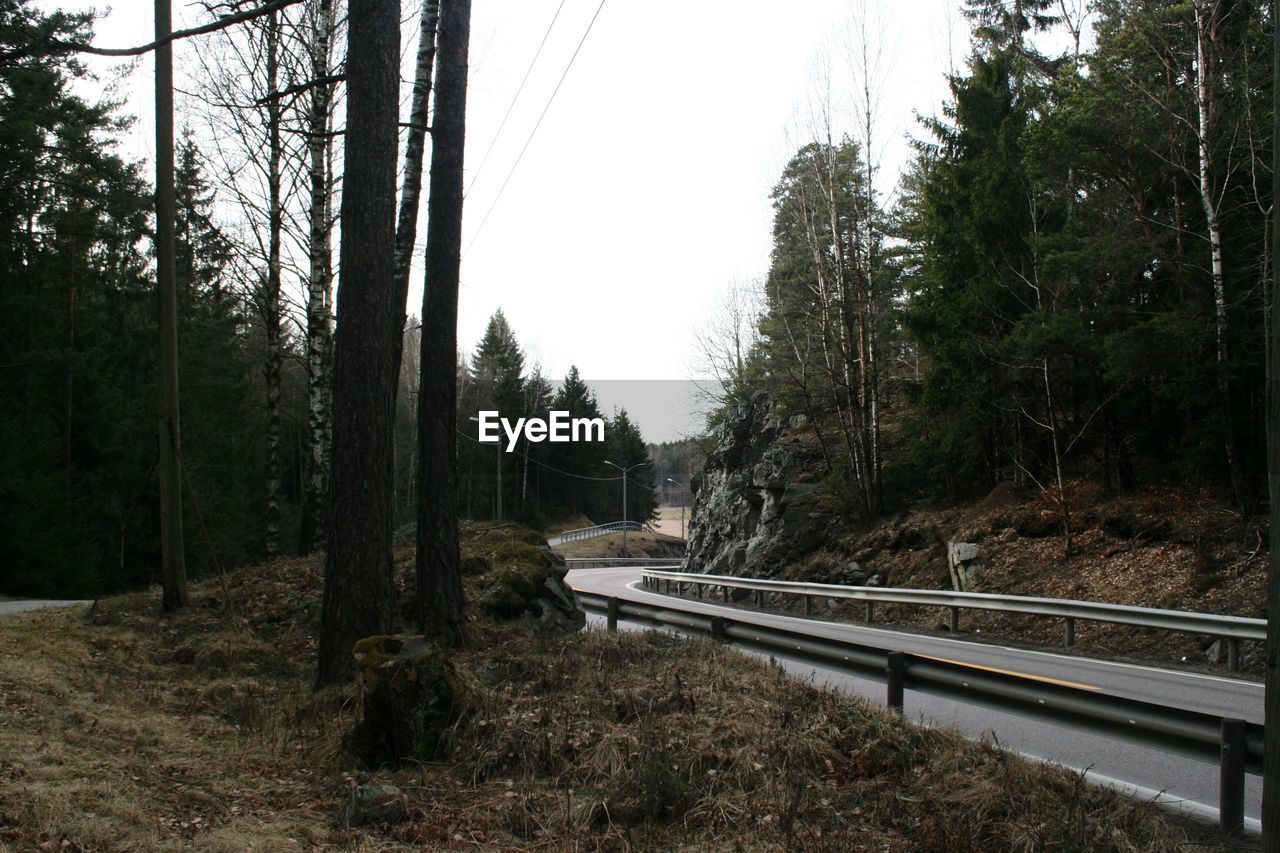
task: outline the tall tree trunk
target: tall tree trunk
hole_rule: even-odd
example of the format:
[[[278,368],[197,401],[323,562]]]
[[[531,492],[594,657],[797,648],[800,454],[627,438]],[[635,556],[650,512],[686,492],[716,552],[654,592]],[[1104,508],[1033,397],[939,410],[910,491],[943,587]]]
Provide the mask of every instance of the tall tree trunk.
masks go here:
[[[282,368],[281,315],[282,264],[281,245],[283,222],[281,191],[281,98],[270,98],[266,105],[268,124],[268,261],[266,285],[263,297],[263,315],[265,331],[266,453],[266,512],[265,549],[269,558],[279,554],[281,471],[280,416],[281,372]],[[272,94],[278,90],[279,72],[280,21],[278,11],[268,17],[266,35],[266,59],[267,91]]]
[[[1046,356],[1042,361],[1042,371],[1047,417],[1047,423],[1050,433],[1054,459],[1056,481],[1058,488],[1058,502],[1062,517],[1063,547],[1063,557],[1070,558],[1073,552],[1072,547],[1070,507],[1064,473],[1061,444],[1059,438],[1058,418],[1056,414],[1052,389],[1049,360]]]
[[[1273,97],[1271,243],[1272,267],[1271,310],[1272,320],[1267,341],[1267,362],[1266,387],[1268,483],[1269,487],[1269,568],[1266,605],[1267,633],[1265,648],[1264,752],[1263,793],[1261,817],[1264,849],[1270,851],[1280,850],[1280,321],[1280,233],[1280,210],[1275,202],[1280,199],[1280,27],[1273,27]],[[1271,9],[1273,23],[1280,12],[1280,2],[1272,2]]]
[[[176,209],[174,161],[172,44],[166,41],[171,29],[171,0],[155,0],[155,32],[157,42],[163,42],[156,50],[155,91],[156,125],[156,251],[159,322],[160,401],[159,408],[159,462],[163,607],[166,613],[188,605],[182,520],[181,469],[176,317]]]
[[[307,313],[308,448],[300,542],[300,551],[308,554],[321,546],[326,519],[330,426],[331,413],[328,404],[332,347],[331,301],[331,246],[329,129],[333,90],[329,84],[316,84],[311,93],[307,122],[309,163],[309,263]],[[311,76],[315,81],[329,74],[334,17],[331,0],[320,0],[312,22],[311,51]]]
[[[68,242],[68,262],[66,312],[66,363],[64,369],[64,400],[63,461],[64,471],[69,477],[72,467],[72,458],[74,386],[75,325],[77,292],[76,287],[76,274],[78,267],[78,228],[79,209],[78,205],[71,210],[71,233]]]
[[[429,105],[436,46],[436,33],[439,17],[439,0],[425,0],[421,11],[415,75],[408,127],[396,235],[395,261],[396,267],[396,303],[400,308],[401,328],[405,328],[408,287],[417,230]],[[397,351],[396,373],[399,378],[404,347]],[[411,484],[417,472],[416,461],[407,473]],[[415,450],[411,455],[416,459],[416,429],[411,437]],[[413,489],[411,485],[405,491],[412,494]]]
[[[320,628],[317,685],[347,681],[354,673],[353,644],[364,636],[386,633],[392,628],[393,432],[397,353],[401,345],[401,310],[395,303],[395,200],[399,83],[399,0],[365,0],[351,3],[348,31],[344,192],[341,205],[340,267],[333,375],[333,442],[325,578]]]
[[[417,579],[416,602],[420,629],[429,637],[451,645],[461,642],[466,621],[459,565],[456,430],[457,384],[457,313],[463,201],[463,166],[468,52],[471,0],[444,0],[441,18],[428,222],[419,404],[419,505],[417,529]]]
[[[1197,43],[1197,80],[1199,185],[1211,250],[1211,272],[1215,321],[1216,377],[1229,478],[1237,503],[1242,506],[1247,503],[1243,478],[1239,462],[1230,390],[1228,351],[1228,325],[1221,224],[1212,180],[1211,145],[1215,104],[1213,89],[1214,61],[1210,53],[1210,28],[1217,17],[1217,0],[1212,0],[1207,17],[1199,3],[1195,4]]]
[[[409,118],[396,237],[396,271],[397,303],[401,311],[403,328],[414,245],[416,240],[423,165],[431,85],[436,48],[436,31],[439,19],[440,0],[425,0],[421,14],[414,87]]]

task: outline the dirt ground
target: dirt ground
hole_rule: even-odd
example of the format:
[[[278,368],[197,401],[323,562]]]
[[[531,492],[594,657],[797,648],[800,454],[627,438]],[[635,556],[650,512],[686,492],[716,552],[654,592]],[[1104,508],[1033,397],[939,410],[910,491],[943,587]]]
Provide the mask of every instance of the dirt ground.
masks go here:
[[[475,606],[483,579],[467,578],[472,611],[467,644],[453,656],[462,697],[441,760],[395,768],[362,767],[344,746],[356,718],[351,687],[311,692],[323,556],[243,568],[230,576],[231,614],[215,581],[193,584],[192,606],[176,615],[161,615],[158,590],[99,601],[96,606],[16,615],[0,620],[0,850],[520,850],[743,849],[916,851],[1061,850],[1167,851],[1222,846],[1147,806],[1087,785],[1078,775],[1027,761],[940,730],[922,729],[858,702],[805,686],[774,668],[710,642],[690,642],[654,633],[540,632],[521,620],[497,622]],[[337,817],[352,788],[366,782],[396,785],[408,817],[393,826],[350,827]],[[489,527],[464,534],[464,555],[484,558],[498,575],[527,551],[528,534]],[[402,595],[414,560],[411,548],[395,552]]]

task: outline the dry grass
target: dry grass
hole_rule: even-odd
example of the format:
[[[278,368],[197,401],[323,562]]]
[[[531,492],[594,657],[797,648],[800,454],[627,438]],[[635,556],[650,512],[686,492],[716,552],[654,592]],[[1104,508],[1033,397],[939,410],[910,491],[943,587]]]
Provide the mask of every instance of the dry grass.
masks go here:
[[[690,507],[684,507],[683,512],[683,528],[682,524],[682,508],[678,505],[660,505],[657,511],[657,519],[651,524],[657,532],[678,538],[687,533],[687,527],[690,514]]]
[[[565,531],[585,528],[595,526],[596,523],[584,515],[576,514],[552,519],[547,524],[544,532],[549,537],[557,535]]]
[[[789,578],[827,580],[852,560],[890,585],[913,588],[951,588],[944,551],[946,541],[972,541],[979,545],[975,591],[1076,599],[1257,617],[1265,616],[1266,530],[1205,492],[1173,487],[1152,488],[1127,497],[1109,497],[1090,484],[1073,482],[1072,553],[1065,557],[1056,505],[1051,497],[998,488],[986,501],[942,509],[915,509],[865,530],[843,530],[833,536],[829,547],[797,560],[784,571]],[[1205,654],[1211,638],[1080,621],[1076,636],[1079,652],[1209,668],[1226,663]],[[1043,647],[1061,646],[1063,626],[1060,620],[983,611],[967,611],[961,616],[964,634]],[[876,621],[931,630],[946,630],[947,615],[944,610],[883,604],[876,609]],[[1243,644],[1245,673],[1261,674],[1263,662],[1260,644]],[[849,605],[833,615],[860,622],[862,605]]]
[[[475,849],[1171,850],[1183,843],[1183,832],[1150,808],[1086,785],[1075,775],[1011,757],[989,746],[908,725],[857,702],[806,687],[767,665],[707,642],[688,642],[657,634],[536,634],[520,623],[475,622],[470,645],[455,658],[466,698],[461,720],[449,734],[449,761],[393,771],[352,768],[341,741],[354,722],[346,690],[310,693],[320,560],[283,560],[233,574],[232,592],[239,618],[222,615],[216,584],[195,585],[194,606],[177,617],[160,618],[155,592],[103,601],[93,613],[84,607],[4,617],[0,627],[0,848],[96,850]],[[408,795],[411,820],[396,827],[355,831],[335,824],[340,804],[350,788],[362,781],[393,782]],[[496,555],[493,530],[472,531],[470,542]],[[407,569],[412,552],[400,551],[396,562]]]

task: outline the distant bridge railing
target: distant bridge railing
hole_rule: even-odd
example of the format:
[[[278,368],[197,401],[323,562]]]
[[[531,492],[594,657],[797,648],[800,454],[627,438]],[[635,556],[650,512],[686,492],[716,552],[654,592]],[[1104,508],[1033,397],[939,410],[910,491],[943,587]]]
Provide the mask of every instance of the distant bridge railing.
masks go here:
[[[1074,646],[1077,619],[1217,637],[1227,642],[1229,668],[1237,672],[1240,667],[1240,640],[1265,641],[1267,620],[1254,618],[1061,599],[938,590],[890,588],[795,582],[655,570],[643,572],[643,583],[650,590],[671,592],[673,584],[680,593],[688,586],[701,598],[705,589],[720,590],[725,601],[729,601],[729,589],[753,591],[762,606],[766,595],[804,596],[805,611],[810,614],[815,599],[864,601],[866,622],[873,621],[875,602],[883,602],[949,608],[951,617],[950,628],[954,632],[959,630],[959,610],[976,609],[1040,615],[1065,619],[1064,643],[1068,648]]]
[[[645,529],[644,525],[637,521],[618,521],[590,527],[566,531],[553,538],[557,538],[562,543],[598,537],[625,530],[629,532],[637,532]]]
[[[658,557],[567,557],[565,561],[569,569],[594,568],[621,568],[626,567],[677,571],[684,568],[683,561],[675,557],[666,558]]]

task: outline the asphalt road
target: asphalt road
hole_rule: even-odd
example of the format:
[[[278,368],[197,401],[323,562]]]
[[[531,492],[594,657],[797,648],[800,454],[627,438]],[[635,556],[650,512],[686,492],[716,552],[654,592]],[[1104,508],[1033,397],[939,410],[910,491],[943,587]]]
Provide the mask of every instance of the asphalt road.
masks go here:
[[[16,613],[55,607],[62,607],[80,604],[88,604],[92,602],[85,600],[15,600],[11,601],[0,601],[0,616]]]
[[[1136,699],[1262,722],[1264,685],[1238,679],[924,635],[888,629],[769,614],[684,599],[680,607],[714,614],[732,613],[735,621],[804,630],[811,635],[851,640],[863,644],[936,657],[971,665],[1062,681]],[[1216,815],[1219,773],[1216,765],[1063,726],[1058,726],[983,707],[907,691],[904,714],[927,724],[952,727],[970,737],[994,739],[1005,748],[1090,773],[1095,781],[1115,784],[1145,798],[1159,798],[1184,811],[1205,816]],[[641,568],[572,570],[567,578],[574,590],[658,604],[671,600],[666,596],[637,588]],[[782,661],[797,676],[881,703],[885,697],[884,681],[848,675],[804,662]],[[1246,816],[1255,831],[1261,805],[1261,779],[1250,774],[1246,783]]]

